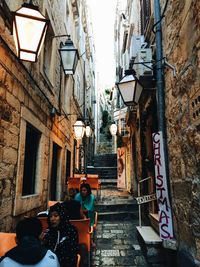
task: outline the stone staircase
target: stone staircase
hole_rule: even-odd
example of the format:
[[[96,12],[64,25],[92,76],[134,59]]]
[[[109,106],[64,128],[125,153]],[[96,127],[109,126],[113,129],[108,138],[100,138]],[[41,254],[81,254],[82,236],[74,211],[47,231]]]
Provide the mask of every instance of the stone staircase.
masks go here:
[[[96,204],[96,209],[98,212],[98,216],[100,220],[105,220],[109,221],[118,220],[128,220],[137,219],[138,217],[138,206],[135,200],[132,196],[121,196],[118,194],[122,193],[123,194],[124,193],[116,190],[118,189],[112,189],[114,190],[109,189],[109,195],[107,196],[101,196],[101,200]],[[114,191],[118,192],[117,196],[114,196]]]
[[[147,248],[141,240],[137,230],[139,223],[138,205],[134,197],[124,190],[119,190],[117,187],[117,158],[115,154],[107,154],[95,156],[94,166],[88,166],[87,171],[89,173],[98,173],[100,177],[102,186],[101,187],[101,195],[95,205],[95,209],[98,213],[98,224],[94,239],[96,246],[96,250],[93,251],[92,258],[91,267],[107,267],[111,266],[120,267],[165,267],[162,261],[163,261],[157,253],[158,249],[153,246],[147,249]]]
[[[137,240],[136,235],[136,227],[135,227],[138,223],[138,208],[133,197],[126,192],[118,190],[117,187],[111,189],[106,187],[102,189],[101,199],[97,202],[96,207],[97,212],[98,210],[98,222],[97,229],[95,234],[94,239],[96,245],[96,249],[93,251],[92,256],[91,267],[107,267],[111,266],[122,267],[149,267],[143,255],[140,247]]]
[[[147,255],[146,249],[138,236],[137,228],[139,223],[138,218],[138,206],[133,196],[127,192],[119,190],[116,187],[111,189],[106,187],[102,189],[100,201],[98,200],[95,207],[98,213],[98,222],[96,231],[94,237],[94,241],[96,245],[96,249],[93,250],[92,254],[91,267],[109,267],[113,266],[118,267],[167,267],[163,262],[164,259],[160,259],[160,255],[157,255],[155,246],[151,247]]]
[[[109,187],[116,187],[117,183],[117,155],[115,154],[103,154],[99,155],[95,155],[94,158],[94,162],[93,166],[87,166],[87,173],[92,174],[97,174],[99,175],[102,187],[103,188],[104,186]]]

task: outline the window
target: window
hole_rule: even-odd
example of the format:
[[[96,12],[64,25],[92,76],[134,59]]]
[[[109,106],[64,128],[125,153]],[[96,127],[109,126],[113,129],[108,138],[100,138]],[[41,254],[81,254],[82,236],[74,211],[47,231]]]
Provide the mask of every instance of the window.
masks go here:
[[[24,165],[23,180],[22,194],[23,196],[33,194],[35,193],[36,174],[37,164],[38,153],[39,143],[41,134],[33,127],[29,124],[27,124],[26,132],[25,151]]]
[[[142,0],[140,1],[141,9],[141,34],[144,35],[145,35],[148,25],[149,21],[150,21],[151,9],[151,4],[150,0]]]
[[[55,67],[55,57],[56,59],[55,52],[55,47],[56,41],[54,37],[53,39],[54,33],[51,25],[49,25],[45,40],[44,46],[43,57],[43,73],[48,80],[52,85],[54,84],[55,76],[54,65]]]
[[[68,177],[72,176],[71,175],[71,153],[68,149],[66,152],[66,176],[65,174],[66,178],[65,180],[67,181]]]
[[[21,109],[21,113],[20,132],[19,141],[18,158],[16,180],[16,188],[14,206],[13,211],[13,215],[16,216],[26,213],[27,211],[35,209],[39,207],[43,204],[43,199],[47,197],[47,192],[45,189],[45,187],[49,178],[47,168],[48,170],[48,158],[49,156],[48,151],[49,138],[46,134],[46,126],[34,115],[32,111],[23,106]]]
[[[52,200],[56,200],[57,198],[58,183],[59,177],[58,172],[59,174],[59,169],[60,153],[61,149],[57,144],[53,142],[53,146],[52,161],[51,172],[50,189],[50,199]]]

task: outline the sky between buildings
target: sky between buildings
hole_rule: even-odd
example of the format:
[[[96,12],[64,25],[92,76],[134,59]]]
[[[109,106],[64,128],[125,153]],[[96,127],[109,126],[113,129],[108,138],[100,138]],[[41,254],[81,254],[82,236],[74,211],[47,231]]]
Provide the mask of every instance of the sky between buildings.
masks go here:
[[[114,46],[114,29],[115,15],[117,0],[88,0],[88,4],[91,10],[92,22],[93,26],[94,40],[96,52],[96,66],[99,80],[99,84],[102,90],[106,88],[112,87],[115,83],[115,69]]]

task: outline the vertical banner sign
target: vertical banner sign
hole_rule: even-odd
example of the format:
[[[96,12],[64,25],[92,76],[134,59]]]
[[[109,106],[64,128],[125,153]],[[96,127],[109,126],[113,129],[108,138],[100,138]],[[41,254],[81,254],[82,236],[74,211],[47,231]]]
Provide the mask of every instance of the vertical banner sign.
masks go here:
[[[156,190],[157,199],[159,208],[159,224],[160,238],[163,239],[169,239],[173,238],[172,216],[170,204],[169,199],[168,190],[167,186],[166,175],[165,160],[163,146],[163,136],[161,131],[152,134],[153,141],[154,161],[155,172]]]
[[[125,164],[125,151],[126,153],[125,147],[120,147],[119,149],[118,147],[117,154],[117,175],[118,173],[117,186],[119,188],[125,188],[126,181]]]

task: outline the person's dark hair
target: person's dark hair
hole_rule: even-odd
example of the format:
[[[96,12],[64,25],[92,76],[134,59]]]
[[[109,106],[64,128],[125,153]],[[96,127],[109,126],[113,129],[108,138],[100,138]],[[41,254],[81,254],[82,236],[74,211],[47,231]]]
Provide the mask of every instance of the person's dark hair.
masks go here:
[[[90,194],[92,193],[90,185],[87,183],[82,183],[80,187],[80,191],[81,193],[82,188],[86,188],[86,189],[88,193],[88,195],[92,195]]]
[[[57,203],[50,207],[48,217],[48,221],[49,225],[51,225],[50,220],[51,213],[55,211],[56,212],[59,214],[60,218],[60,225],[63,226],[61,225],[66,225],[66,223],[69,219],[69,215],[67,210],[63,208],[63,207],[62,203],[58,203],[60,202]]]
[[[16,227],[16,235],[18,240],[21,240],[23,237],[28,236],[32,236],[39,239],[39,237],[42,232],[42,227],[41,223],[39,219],[35,217],[29,217],[31,218],[26,218],[19,222]]]

